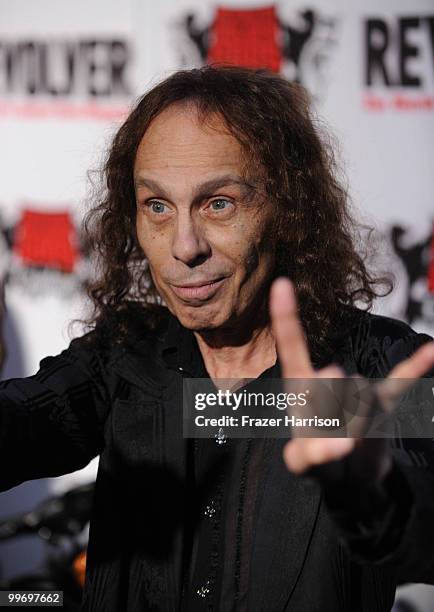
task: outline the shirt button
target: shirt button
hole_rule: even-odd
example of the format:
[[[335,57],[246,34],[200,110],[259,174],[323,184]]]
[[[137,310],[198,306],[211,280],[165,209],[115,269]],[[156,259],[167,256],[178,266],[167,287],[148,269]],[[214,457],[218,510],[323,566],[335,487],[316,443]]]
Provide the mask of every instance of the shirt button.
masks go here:
[[[217,434],[215,434],[215,440],[218,445],[221,445],[226,444],[227,441],[224,432],[223,428],[220,427]]]
[[[216,510],[214,500],[212,500],[209,505],[206,506],[204,513],[204,515],[210,518],[216,513]]]
[[[210,588],[209,585],[210,581],[208,580],[205,585],[203,585],[199,588],[197,589],[196,593],[199,597],[204,598],[208,596],[210,592]]]

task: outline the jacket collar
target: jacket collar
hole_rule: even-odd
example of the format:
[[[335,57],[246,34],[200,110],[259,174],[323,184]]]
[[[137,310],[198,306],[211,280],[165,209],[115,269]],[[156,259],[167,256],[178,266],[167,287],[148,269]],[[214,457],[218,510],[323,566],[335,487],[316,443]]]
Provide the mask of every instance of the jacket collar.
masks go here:
[[[158,355],[169,368],[176,370],[183,374],[193,377],[207,377],[207,372],[194,333],[190,330],[184,327],[175,316],[170,313],[166,330],[162,337],[157,350]]]
[[[116,371],[129,381],[142,387],[148,387],[149,383],[153,383],[163,387],[168,385],[169,378],[167,370],[175,371],[183,375],[198,378],[208,376],[194,333],[180,324],[178,319],[166,308],[164,323],[156,333],[147,334],[132,347],[123,347],[113,358],[111,365]],[[277,378],[281,378],[281,370],[279,358],[273,366],[264,372],[261,376]],[[336,351],[331,361],[342,362],[343,347],[336,343]],[[325,366],[330,360],[317,359],[313,364],[315,368]]]
[[[209,377],[194,333],[190,330],[182,326],[177,318],[170,314],[170,316],[166,330],[159,344],[158,352],[160,356],[169,367],[191,377]],[[280,361],[277,359],[276,363],[261,374],[260,377],[268,377],[279,378],[281,374]]]

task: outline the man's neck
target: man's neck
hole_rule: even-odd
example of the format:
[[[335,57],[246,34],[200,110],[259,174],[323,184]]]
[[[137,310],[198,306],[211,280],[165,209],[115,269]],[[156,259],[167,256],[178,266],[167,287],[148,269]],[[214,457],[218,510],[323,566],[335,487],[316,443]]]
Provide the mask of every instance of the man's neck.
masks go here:
[[[208,373],[211,378],[237,378],[256,378],[264,371],[275,364],[277,356],[275,341],[269,325],[253,330],[249,337],[238,341],[228,339],[227,343],[221,342],[213,342],[209,335],[205,336],[197,332],[194,332]]]

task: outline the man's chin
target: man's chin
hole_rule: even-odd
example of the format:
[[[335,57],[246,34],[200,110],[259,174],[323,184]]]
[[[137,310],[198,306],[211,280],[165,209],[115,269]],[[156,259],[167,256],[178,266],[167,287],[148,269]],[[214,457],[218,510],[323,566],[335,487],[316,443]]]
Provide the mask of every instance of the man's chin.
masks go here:
[[[176,309],[173,313],[178,319],[181,324],[186,328],[197,332],[215,329],[223,325],[227,319],[221,309],[207,307],[204,305],[203,307],[187,308],[182,308]]]

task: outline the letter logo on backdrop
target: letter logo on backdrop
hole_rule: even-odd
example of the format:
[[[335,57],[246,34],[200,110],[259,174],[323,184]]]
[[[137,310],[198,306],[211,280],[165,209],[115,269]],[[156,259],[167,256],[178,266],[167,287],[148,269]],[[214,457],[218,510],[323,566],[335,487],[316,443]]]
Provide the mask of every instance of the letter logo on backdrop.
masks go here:
[[[402,16],[366,18],[364,22],[364,46],[365,65],[364,84],[366,88],[364,106],[367,111],[384,111],[390,109],[402,111],[434,111],[434,15],[408,15]]]
[[[362,80],[364,88],[362,101],[365,112],[376,114],[391,112],[398,118],[413,114],[428,114],[434,112],[434,15],[419,15],[411,12],[405,14],[365,17],[362,22],[364,67]],[[389,269],[393,269],[396,281],[395,295],[400,296],[393,315],[406,319],[412,325],[428,331],[434,328],[434,238],[432,220],[421,220],[417,225],[392,223],[385,231],[384,237],[390,245],[390,262]]]
[[[125,114],[131,91],[128,74],[131,56],[129,41],[122,38],[95,38],[82,39],[66,38],[41,39],[37,38],[0,39],[0,115],[36,118],[58,117],[69,119],[93,118],[98,119],[117,119]]]

